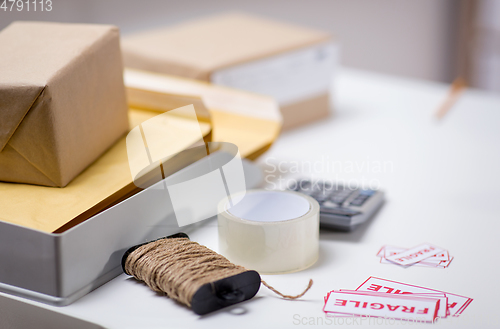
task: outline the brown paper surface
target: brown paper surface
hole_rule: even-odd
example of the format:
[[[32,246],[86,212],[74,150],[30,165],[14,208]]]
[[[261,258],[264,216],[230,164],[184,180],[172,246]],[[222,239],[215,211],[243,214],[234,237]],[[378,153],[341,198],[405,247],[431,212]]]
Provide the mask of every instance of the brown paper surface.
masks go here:
[[[328,117],[331,114],[330,109],[330,97],[329,93],[325,93],[310,98],[293,103],[285,105],[281,107],[281,112],[283,115],[283,130],[287,130],[293,128],[315,121]]]
[[[137,69],[209,81],[210,73],[218,69],[274,55],[303,47],[330,40],[331,36],[323,32],[241,13],[227,13],[225,14],[199,19],[174,26],[144,32],[129,36],[122,40],[122,50],[125,66]]]
[[[106,25],[67,24],[35,22],[15,22],[0,32],[0,181],[16,182],[52,186],[65,186],[127,132],[128,126],[126,97],[122,79],[122,66],[118,28]]]
[[[79,222],[99,212],[127,196],[137,191],[132,179],[128,162],[125,137],[123,137],[96,161],[64,188],[56,188],[14,183],[0,183],[0,220],[22,226],[47,232],[64,231],[59,228],[76,218]],[[131,128],[159,114],[157,111],[129,110]],[[172,154],[181,151],[197,142],[193,140],[185,139],[178,138],[184,142],[170,145]],[[199,122],[204,136],[211,131],[211,124]],[[178,120],[187,120],[181,117],[172,117],[171,122]]]

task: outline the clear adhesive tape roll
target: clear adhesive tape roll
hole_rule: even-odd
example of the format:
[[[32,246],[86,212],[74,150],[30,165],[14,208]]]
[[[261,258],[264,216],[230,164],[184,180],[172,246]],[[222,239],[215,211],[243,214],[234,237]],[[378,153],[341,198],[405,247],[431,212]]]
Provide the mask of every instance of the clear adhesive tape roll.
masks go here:
[[[249,190],[237,204],[232,206],[231,197],[238,199],[238,195],[223,199],[218,206],[219,252],[234,263],[257,271],[262,274],[279,274],[300,271],[314,264],[318,258],[319,250],[319,205],[317,201],[306,195],[290,191]]]

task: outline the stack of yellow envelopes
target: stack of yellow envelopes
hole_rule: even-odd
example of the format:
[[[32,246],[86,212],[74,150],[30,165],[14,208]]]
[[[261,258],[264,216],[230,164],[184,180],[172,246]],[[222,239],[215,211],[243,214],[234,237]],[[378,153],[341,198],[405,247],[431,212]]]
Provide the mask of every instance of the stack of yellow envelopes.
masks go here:
[[[231,142],[238,146],[242,157],[253,159],[269,148],[278,135],[281,127],[281,119],[278,106],[272,98],[217,86],[197,81],[136,71],[126,70],[125,77],[130,109],[129,113],[131,128],[159,114],[192,103],[196,110],[199,125],[205,140]],[[140,191],[133,182],[128,163],[126,143],[124,136],[102,156],[64,188],[56,188],[14,183],[0,183],[0,220],[38,230],[59,233],[68,229]],[[168,145],[168,154],[178,153],[199,142],[187,134],[184,138],[179,138],[177,142]],[[189,163],[167,162],[166,173],[173,173]],[[172,115],[170,122],[178,121],[180,126],[187,118]]]

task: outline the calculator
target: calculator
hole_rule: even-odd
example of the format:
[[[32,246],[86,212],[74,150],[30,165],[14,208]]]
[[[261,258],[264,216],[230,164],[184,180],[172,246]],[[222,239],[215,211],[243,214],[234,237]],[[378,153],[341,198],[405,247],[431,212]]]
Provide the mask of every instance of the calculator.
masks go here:
[[[317,200],[320,206],[320,224],[322,228],[334,229],[344,231],[350,231],[362,224],[372,217],[384,202],[384,192],[374,189],[352,188],[339,184],[322,181],[314,181],[302,179],[298,181],[296,185],[291,190],[305,194],[310,196]]]

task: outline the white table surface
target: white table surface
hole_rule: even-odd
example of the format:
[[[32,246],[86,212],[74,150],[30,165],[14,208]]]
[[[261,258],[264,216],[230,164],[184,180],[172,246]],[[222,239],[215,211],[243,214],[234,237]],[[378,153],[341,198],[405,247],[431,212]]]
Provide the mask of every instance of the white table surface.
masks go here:
[[[470,297],[475,299],[459,318],[445,319],[440,322],[441,326],[481,328],[500,327],[498,312],[500,289],[496,281],[500,274],[499,257],[494,253],[500,250],[500,97],[474,90],[466,91],[442,122],[435,121],[434,114],[449,89],[444,85],[343,69],[339,74],[334,87],[335,113],[330,118],[283,134],[271,149],[259,159],[270,181],[272,176],[291,177],[289,173],[269,172],[277,164],[287,171],[301,167],[303,176],[342,180],[353,183],[378,184],[386,193],[387,202],[373,220],[351,233],[343,233],[322,231],[320,235],[320,258],[314,266],[299,273],[262,277],[270,284],[287,294],[296,294],[303,290],[310,277],[314,280],[313,288],[299,301],[284,301],[262,286],[256,297],[244,303],[201,317],[125,275],[121,275],[67,307],[54,307],[14,297],[25,302],[112,328],[284,328],[327,325],[322,312],[323,296],[332,289],[354,289],[370,276],[374,276],[432,288]],[[383,244],[410,247],[425,242],[429,242],[448,249],[455,258],[447,269],[415,267],[407,268],[381,264],[375,254]],[[217,251],[217,222],[210,222],[190,235],[191,239]],[[388,324],[364,323],[366,327],[395,327]],[[316,170],[308,171],[308,164],[316,165]],[[378,163],[386,164],[381,171]],[[329,163],[336,171],[328,170]]]

